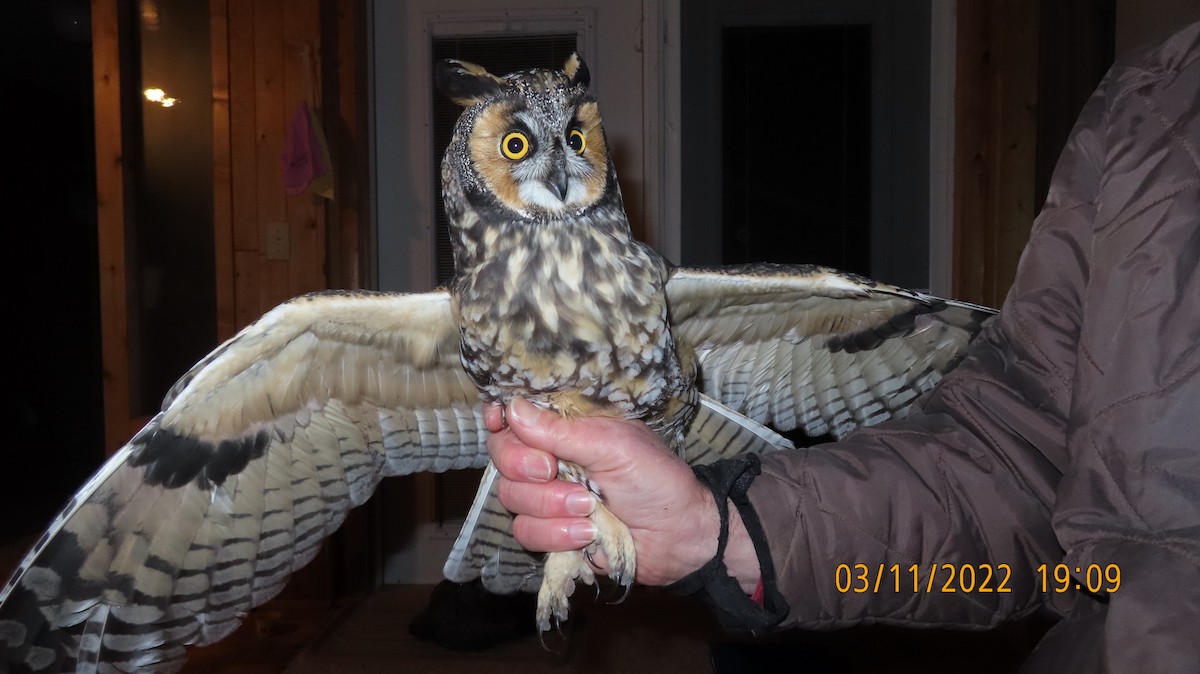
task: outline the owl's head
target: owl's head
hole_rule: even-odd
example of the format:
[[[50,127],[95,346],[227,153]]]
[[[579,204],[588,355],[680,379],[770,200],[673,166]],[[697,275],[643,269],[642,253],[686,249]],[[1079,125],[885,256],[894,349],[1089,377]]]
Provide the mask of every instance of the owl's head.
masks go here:
[[[454,137],[443,162],[443,181],[449,209],[455,186],[468,201],[482,200],[509,211],[517,218],[539,218],[580,211],[600,202],[616,186],[597,103],[588,91],[589,73],[579,56],[572,54],[562,70],[535,69],[497,77],[476,64],[450,59],[440,64],[435,79],[440,90],[465,108],[455,128]]]

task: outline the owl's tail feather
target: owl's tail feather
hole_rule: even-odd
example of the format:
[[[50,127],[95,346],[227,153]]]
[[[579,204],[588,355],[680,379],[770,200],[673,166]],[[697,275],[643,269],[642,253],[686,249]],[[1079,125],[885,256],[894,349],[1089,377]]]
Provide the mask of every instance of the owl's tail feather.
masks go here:
[[[525,550],[512,536],[512,514],[499,502],[496,490],[498,471],[490,463],[486,469],[469,513],[443,569],[446,579],[463,584],[479,578],[489,592],[508,595],[523,590],[533,592],[541,585],[542,555]]]

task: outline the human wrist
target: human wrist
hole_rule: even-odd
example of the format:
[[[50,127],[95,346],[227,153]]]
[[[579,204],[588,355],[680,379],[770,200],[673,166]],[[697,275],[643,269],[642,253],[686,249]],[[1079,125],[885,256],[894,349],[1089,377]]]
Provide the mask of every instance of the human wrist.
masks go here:
[[[711,490],[697,480],[694,484],[697,519],[692,525],[697,534],[689,539],[694,543],[678,555],[681,563],[674,580],[687,576],[708,564],[718,555],[722,515]],[[725,508],[728,529],[726,545],[721,558],[729,574],[748,596],[755,591],[761,578],[761,571],[756,549],[735,503],[729,498],[725,498]]]
[[[758,455],[748,454],[692,467],[698,482],[711,493],[706,501],[716,510],[717,542],[711,558],[702,566],[669,586],[672,591],[701,597],[711,606],[723,625],[731,628],[754,630],[772,628],[787,615],[787,604],[779,592],[774,579],[772,562],[761,524],[747,497],[747,492],[754,478],[762,472]],[[711,512],[706,508],[706,519],[701,535],[705,541],[711,541]],[[761,596],[757,589],[760,578],[762,582]]]
[[[726,506],[728,529],[726,546],[721,558],[730,575],[748,596],[754,592],[761,578],[761,571],[755,548],[738,509],[731,499],[726,499]],[[709,563],[718,553],[721,522],[721,515],[711,491],[697,483],[699,501],[698,520],[695,524],[696,536],[692,537],[693,544],[688,548],[688,552],[679,555],[682,562],[674,580],[687,576]]]
[[[687,531],[682,534],[673,555],[677,565],[666,584],[670,584],[692,574],[709,563],[718,553],[721,524],[721,516],[714,499],[712,492],[696,480],[693,485],[693,495],[690,508],[693,515],[685,526]]]

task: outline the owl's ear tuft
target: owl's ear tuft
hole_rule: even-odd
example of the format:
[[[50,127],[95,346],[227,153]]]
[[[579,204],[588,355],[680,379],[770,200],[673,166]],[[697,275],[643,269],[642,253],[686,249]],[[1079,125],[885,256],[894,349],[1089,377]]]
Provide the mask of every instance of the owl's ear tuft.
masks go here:
[[[463,107],[468,107],[488,98],[494,97],[506,86],[503,80],[488,72],[482,67],[473,63],[451,59],[446,59],[438,63],[435,69],[435,84],[439,91]]]
[[[573,52],[564,66],[564,72],[568,79],[572,85],[587,88],[590,82],[590,74],[586,65],[580,57],[577,52]]]

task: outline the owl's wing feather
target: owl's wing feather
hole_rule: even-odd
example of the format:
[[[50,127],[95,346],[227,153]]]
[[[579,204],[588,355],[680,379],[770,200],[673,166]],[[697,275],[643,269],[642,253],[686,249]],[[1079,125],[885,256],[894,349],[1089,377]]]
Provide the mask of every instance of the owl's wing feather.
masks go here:
[[[696,351],[703,392],[754,420],[784,432],[799,428],[812,437],[830,433],[839,438],[857,427],[904,415],[917,396],[933,387],[960,358],[965,347],[994,311],[977,305],[945,300],[823,267],[807,265],[758,264],[707,269],[676,269],[666,286],[675,336]]]
[[[281,305],[207,356],[172,389],[161,411],[78,492],[0,592],[0,671],[69,671],[99,662],[140,671],[176,671],[185,661],[184,644],[208,644],[234,631],[247,610],[275,596],[293,572],[311,560],[323,539],[341,524],[349,508],[366,501],[382,476],[486,465],[486,431],[476,388],[459,364],[457,329],[445,291],[413,295],[333,292],[309,295]]]

